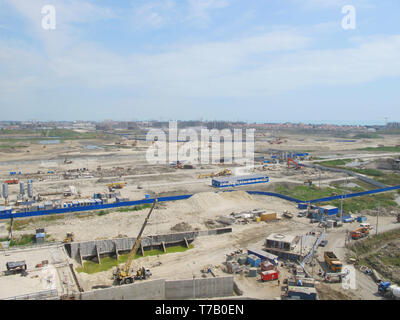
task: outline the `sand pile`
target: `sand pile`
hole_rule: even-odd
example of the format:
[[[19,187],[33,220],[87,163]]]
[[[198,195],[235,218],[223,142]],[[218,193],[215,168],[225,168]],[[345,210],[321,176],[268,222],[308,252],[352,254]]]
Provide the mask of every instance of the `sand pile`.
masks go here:
[[[209,192],[199,193],[194,195],[188,199],[186,205],[190,206],[192,210],[190,211],[205,211],[217,209],[221,209],[229,207],[234,208],[238,206],[248,205],[250,202],[254,205],[254,201],[251,195],[244,191],[235,191],[233,192],[223,192],[219,193]]]

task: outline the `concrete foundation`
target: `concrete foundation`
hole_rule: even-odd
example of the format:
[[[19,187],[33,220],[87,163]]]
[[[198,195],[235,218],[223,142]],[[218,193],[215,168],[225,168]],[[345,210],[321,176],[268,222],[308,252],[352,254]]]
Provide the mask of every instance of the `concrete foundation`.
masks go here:
[[[74,242],[65,244],[66,251],[70,257],[82,264],[84,259],[90,259],[95,257],[99,260],[101,256],[110,255],[118,255],[124,252],[128,252],[133,248],[136,238],[118,238],[120,239],[90,241],[86,242]],[[141,244],[143,250],[157,248],[157,249],[174,245],[182,244],[183,245],[187,245],[197,237],[202,236],[222,234],[232,232],[232,228],[223,228],[218,229],[190,232],[186,232],[163,235],[159,235],[144,237]]]

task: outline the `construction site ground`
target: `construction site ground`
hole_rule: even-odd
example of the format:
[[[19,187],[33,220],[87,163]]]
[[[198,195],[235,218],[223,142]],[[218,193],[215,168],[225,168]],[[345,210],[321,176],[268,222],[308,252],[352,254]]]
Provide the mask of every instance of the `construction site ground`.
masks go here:
[[[92,198],[94,193],[107,192],[106,184],[114,182],[128,182],[120,191],[122,197],[132,200],[144,199],[146,194],[153,196],[162,196],[194,193],[193,197],[187,200],[158,204],[156,209],[143,235],[168,234],[177,224],[186,223],[193,231],[222,226],[215,221],[219,216],[256,209],[277,213],[280,221],[265,223],[234,224],[232,233],[196,238],[193,249],[182,252],[141,258],[134,262],[136,266],[144,265],[152,269],[153,279],[189,279],[203,276],[201,271],[205,265],[214,265],[217,275],[225,275],[224,268],[225,255],[240,248],[246,250],[248,246],[261,248],[267,236],[272,233],[300,235],[316,229],[316,225],[309,223],[309,219],[295,217],[290,220],[281,217],[285,209],[295,214],[299,211],[295,204],[278,198],[262,196],[250,196],[244,190],[258,190],[273,191],[276,185],[303,185],[306,180],[311,179],[315,185],[327,186],[334,181],[353,180],[343,174],[317,171],[313,169],[298,170],[288,169],[286,163],[270,165],[264,170],[258,163],[254,173],[264,173],[271,178],[269,183],[237,188],[238,192],[222,193],[211,187],[211,179],[198,179],[199,174],[215,173],[227,168],[231,169],[234,175],[249,174],[249,170],[238,165],[218,164],[197,165],[195,169],[189,170],[173,168],[168,165],[149,165],[144,157],[151,142],[139,141],[136,147],[95,150],[85,149],[89,145],[103,145],[104,141],[88,141],[76,140],[45,146],[28,142],[29,153],[24,148],[0,153],[0,178],[9,178],[9,171],[22,171],[21,180],[34,179],[34,194],[61,193],[70,186],[74,186],[80,194],[65,198],[61,195],[43,196],[48,200],[58,199],[63,201]],[[74,232],[76,241],[85,241],[123,237],[136,237],[148,210],[121,212],[113,209],[107,214],[100,216],[96,213],[66,214],[60,219],[35,219],[12,233],[16,237],[25,234],[34,234],[37,228],[44,228],[54,241],[63,241],[67,232]],[[397,137],[386,137],[382,139],[361,139],[353,143],[339,142],[338,138],[311,136],[288,135],[284,144],[271,146],[267,141],[268,136],[258,136],[255,147],[256,155],[263,155],[269,148],[302,152],[306,151],[317,157],[332,159],[340,158],[359,157],[364,159],[375,158],[378,154],[355,150],[380,145],[398,145]],[[51,265],[53,250],[76,267],[78,263],[67,259],[65,252],[55,246],[19,251],[12,250],[0,251],[0,270],[4,272],[6,261],[27,260],[29,277],[9,276],[0,278],[0,298],[30,293],[31,290],[46,290],[40,279],[41,270],[33,270],[34,265],[48,259]],[[317,287],[322,299],[381,299],[376,294],[376,285],[371,277],[357,270],[357,290],[343,291],[340,284],[318,283]],[[235,281],[245,297],[267,299],[277,299],[282,292],[277,282],[261,283],[258,278],[250,278],[243,275],[235,275]],[[321,262],[323,251],[332,249],[341,259],[345,259],[346,249],[344,243],[347,230],[352,230],[359,224],[351,223],[337,229],[329,229],[327,235],[328,243],[325,248],[319,248],[317,259]],[[78,272],[78,279],[84,290],[90,290],[94,286],[112,284],[112,270],[90,275]],[[379,222],[379,232],[399,227],[391,216],[381,216]],[[73,179],[65,179],[66,171],[86,167],[88,173]],[[8,237],[8,221],[0,221],[0,237]],[[57,275],[57,288],[60,293],[68,291]],[[9,195],[17,195],[19,185],[9,185]],[[281,280],[289,275],[289,271],[280,266]],[[375,217],[368,216],[368,222],[375,225]],[[52,169],[55,174],[47,174]],[[39,278],[29,278],[37,274]],[[68,165],[65,159],[72,160]]]

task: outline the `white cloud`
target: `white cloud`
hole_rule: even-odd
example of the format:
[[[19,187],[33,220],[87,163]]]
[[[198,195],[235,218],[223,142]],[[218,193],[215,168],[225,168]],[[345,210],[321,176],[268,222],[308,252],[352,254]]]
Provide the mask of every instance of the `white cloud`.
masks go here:
[[[302,7],[310,10],[331,9],[336,7],[340,8],[346,5],[352,5],[358,8],[371,8],[376,7],[372,0],[351,0],[353,1],[345,0],[289,0],[294,4],[302,6]]]
[[[176,13],[174,12],[175,6],[175,2],[172,0],[160,0],[156,1],[146,1],[146,3],[142,5],[134,7],[134,11],[133,24],[137,27],[141,28],[144,27],[159,28],[170,22],[174,17]]]
[[[189,15],[187,18],[187,20],[197,23],[204,24],[208,23],[210,19],[210,15],[213,10],[227,8],[231,3],[227,0],[188,0],[189,8]]]

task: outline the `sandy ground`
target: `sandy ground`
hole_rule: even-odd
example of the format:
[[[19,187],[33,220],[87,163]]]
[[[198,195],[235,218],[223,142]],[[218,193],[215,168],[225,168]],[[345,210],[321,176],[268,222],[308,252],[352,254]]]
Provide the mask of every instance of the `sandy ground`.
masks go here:
[[[38,292],[50,290],[57,290],[59,295],[76,292],[78,292],[77,288],[68,264],[68,258],[62,246],[51,246],[32,249],[18,249],[2,250],[0,254],[0,265],[2,273],[0,277],[0,299],[29,294],[33,294]],[[26,262],[28,275],[24,278],[21,274],[9,275],[3,273],[7,270],[6,263],[12,261],[24,261]],[[36,267],[37,264],[41,264],[43,260],[48,260],[48,266]]]
[[[272,197],[252,196],[243,191],[220,193],[207,192],[193,195],[190,199],[166,203],[160,203],[155,209],[145,230],[144,235],[149,235],[171,233],[171,228],[177,224],[183,222],[188,223],[193,229],[206,229],[205,222],[210,219],[214,220],[221,216],[225,216],[235,212],[239,212],[247,210],[260,209],[267,211],[273,211],[281,214],[285,209],[294,212],[296,209],[295,204]],[[21,234],[32,233],[37,227],[45,227],[47,233],[51,235],[54,239],[60,241],[64,239],[66,232],[74,232],[76,241],[81,241],[97,239],[115,238],[121,235],[131,237],[136,237],[148,212],[148,208],[147,210],[128,212],[113,212],[104,216],[91,216],[83,218],[74,217],[66,218],[61,221],[47,222],[39,222],[33,223],[28,227],[21,231],[14,232],[15,235]]]

